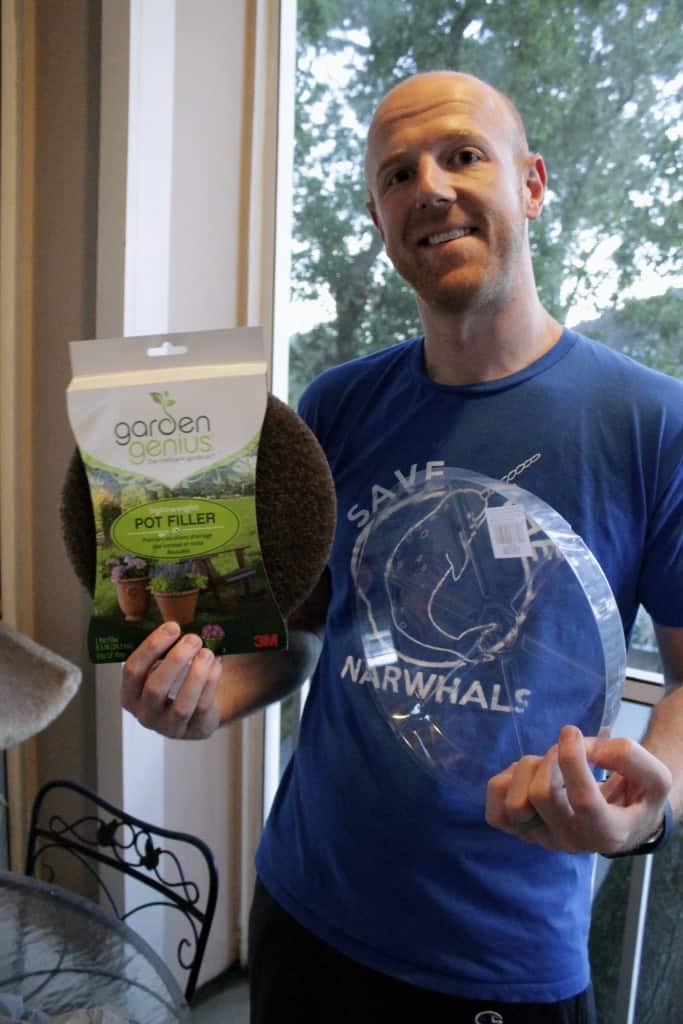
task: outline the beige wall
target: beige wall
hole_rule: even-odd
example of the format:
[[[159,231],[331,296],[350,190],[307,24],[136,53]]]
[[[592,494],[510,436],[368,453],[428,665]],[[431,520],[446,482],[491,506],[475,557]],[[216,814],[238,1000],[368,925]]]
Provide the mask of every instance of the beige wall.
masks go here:
[[[2,610],[7,623],[84,667],[84,686],[63,715],[38,737],[7,751],[7,761],[12,867],[22,867],[30,802],[39,783],[62,774],[94,784],[93,675],[83,656],[87,601],[68,563],[61,537],[59,507],[63,473],[74,443],[66,419],[65,390],[69,377],[68,341],[94,334],[99,96],[99,0],[2,0],[2,228],[0,428],[3,442],[0,452],[1,557]]]
[[[34,236],[34,307],[33,454],[34,463],[35,639],[83,666],[84,676],[80,692],[60,717],[38,737],[38,772],[40,782],[62,775],[95,785],[95,749],[93,673],[83,653],[88,601],[67,560],[61,536],[59,510],[61,484],[74,441],[66,418],[65,391],[70,375],[68,341],[95,336],[95,301],[100,45],[100,6],[98,0],[41,0],[36,6],[36,177]]]
[[[0,503],[13,522],[2,538],[2,556],[12,552],[11,573],[3,571],[3,594],[13,595],[11,623],[81,666],[85,674],[79,695],[54,724],[12,754],[13,807],[24,821],[13,820],[15,867],[21,867],[20,837],[34,783],[69,776],[124,802],[131,812],[203,835],[216,852],[220,864],[222,897],[204,967],[213,974],[235,957],[250,898],[253,851],[262,823],[263,718],[258,715],[222,731],[205,745],[166,744],[119,711],[117,666],[91,667],[85,646],[90,601],[73,574],[62,544],[59,511],[62,480],[74,444],[66,414],[65,390],[70,376],[68,342],[80,338],[262,323],[269,341],[272,315],[275,111],[279,4],[272,0],[145,0],[128,8],[127,0],[1,0],[19,28],[17,47],[23,90],[18,106],[28,141],[28,159],[17,159],[17,196],[26,192],[29,230],[15,230],[17,252],[27,254],[26,302],[17,301],[24,282],[7,289],[22,314],[18,328],[2,329],[3,344],[14,360],[0,390],[7,416],[10,458],[0,462]],[[138,153],[159,119],[170,128],[171,148]],[[135,784],[141,755],[159,765],[143,795]],[[146,799],[154,811],[127,804],[125,781],[129,775],[135,799]],[[27,59],[20,32],[30,35]],[[98,167],[100,145],[107,159]]]

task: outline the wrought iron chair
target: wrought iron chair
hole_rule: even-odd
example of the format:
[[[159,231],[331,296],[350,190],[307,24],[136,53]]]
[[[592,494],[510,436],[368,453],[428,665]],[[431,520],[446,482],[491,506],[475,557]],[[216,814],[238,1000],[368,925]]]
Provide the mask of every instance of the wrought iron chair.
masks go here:
[[[216,906],[218,879],[213,853],[203,841],[191,835],[159,828],[125,813],[82,785],[68,780],[56,780],[43,785],[34,801],[28,840],[26,875],[37,875],[39,868],[42,877],[51,882],[56,880],[55,862],[63,862],[62,854],[75,857],[97,881],[99,889],[118,918],[125,922],[134,914],[153,907],[169,907],[184,915],[184,934],[177,945],[177,962],[187,974],[185,997],[188,1004],[192,1000]],[[95,865],[101,865],[134,879],[153,890],[158,897],[124,912],[112,892],[114,885],[105,881]],[[81,809],[85,798],[86,813],[74,818],[65,817],[64,805],[75,799],[67,794],[78,794]],[[187,878],[185,872],[189,861],[194,872],[200,869],[207,879],[203,886]]]

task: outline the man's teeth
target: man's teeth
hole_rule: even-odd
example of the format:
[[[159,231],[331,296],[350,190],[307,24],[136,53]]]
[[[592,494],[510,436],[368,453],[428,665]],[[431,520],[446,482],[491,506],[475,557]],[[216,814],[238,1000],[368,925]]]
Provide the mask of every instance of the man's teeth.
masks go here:
[[[436,245],[447,241],[456,239],[472,233],[473,229],[467,228],[463,228],[461,229],[455,229],[451,231],[428,236],[427,240],[427,244],[432,245]]]

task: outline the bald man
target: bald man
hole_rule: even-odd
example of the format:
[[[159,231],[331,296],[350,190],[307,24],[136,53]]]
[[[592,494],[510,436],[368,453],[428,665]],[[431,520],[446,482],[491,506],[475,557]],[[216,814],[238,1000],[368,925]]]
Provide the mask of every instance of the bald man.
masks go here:
[[[527,229],[541,215],[548,176],[542,157],[529,151],[520,116],[506,96],[472,76],[442,70],[408,78],[382,99],[369,128],[366,165],[370,215],[397,270],[415,291],[423,335],[326,372],[303,395],[300,410],[321,441],[335,478],[340,516],[329,568],[312,599],[290,623],[290,651],[215,661],[187,638],[164,655],[176,637],[158,630],[131,657],[124,670],[124,705],[145,724],[168,735],[200,736],[290,690],[315,669],[296,751],[286,770],[256,858],[259,878],[252,909],[249,960],[253,1024],[367,1024],[411,1019],[506,1024],[595,1021],[586,944],[590,912],[591,853],[619,854],[661,841],[668,800],[679,815],[683,796],[683,387],[561,326],[541,305],[535,286]],[[669,690],[641,744],[620,740],[595,741],[566,726],[546,755],[516,760],[489,781],[485,808],[419,770],[377,714],[367,689],[420,683],[407,663],[400,681],[366,665],[358,631],[351,563],[356,537],[389,490],[447,466],[464,468],[500,480],[516,470],[519,483],[558,510],[592,550],[612,586],[628,636],[641,602],[654,618]],[[501,707],[478,700],[483,736]],[[174,705],[164,698],[182,672],[186,678]],[[595,767],[612,772],[606,783],[596,783]]]

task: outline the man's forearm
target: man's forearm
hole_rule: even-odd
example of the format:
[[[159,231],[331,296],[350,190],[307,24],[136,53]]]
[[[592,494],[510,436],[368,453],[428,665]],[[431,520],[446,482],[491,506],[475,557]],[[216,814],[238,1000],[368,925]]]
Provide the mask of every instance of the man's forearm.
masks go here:
[[[314,672],[322,647],[322,640],[317,633],[306,630],[290,630],[288,638],[288,650],[280,652],[276,651],[254,654],[223,656],[222,682],[217,700],[222,724],[236,720],[268,704],[281,699],[301,686]]]
[[[666,695],[655,709],[645,735],[642,741],[643,746],[661,760],[670,769],[673,779],[670,801],[676,819],[680,820],[683,815],[683,688],[677,688]]]
[[[642,742],[644,746],[667,766],[672,774],[673,780],[670,801],[676,820],[683,818],[683,629],[675,627],[664,627],[655,623],[655,628],[667,691],[666,695],[655,709]]]

